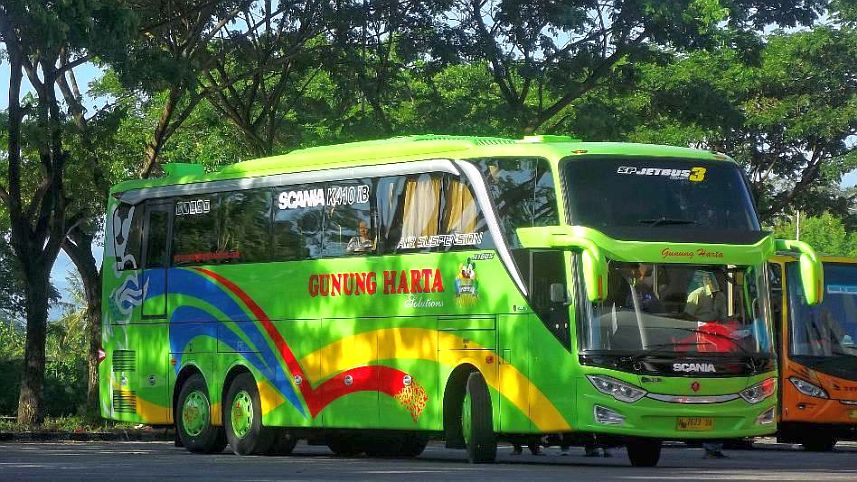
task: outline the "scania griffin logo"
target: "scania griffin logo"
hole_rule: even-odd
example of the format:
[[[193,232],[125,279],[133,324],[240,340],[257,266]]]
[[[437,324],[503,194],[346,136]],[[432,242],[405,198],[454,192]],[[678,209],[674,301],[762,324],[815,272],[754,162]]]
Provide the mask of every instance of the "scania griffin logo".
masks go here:
[[[673,363],[673,371],[678,372],[697,372],[712,373],[716,372],[714,365],[710,363]]]

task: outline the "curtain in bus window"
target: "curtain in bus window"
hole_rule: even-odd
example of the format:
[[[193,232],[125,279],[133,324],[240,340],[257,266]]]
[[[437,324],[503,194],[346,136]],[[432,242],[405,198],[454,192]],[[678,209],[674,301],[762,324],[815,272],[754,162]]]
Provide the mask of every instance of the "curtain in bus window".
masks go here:
[[[122,202],[114,211],[113,218],[113,245],[115,256],[116,269],[120,271],[138,269],[140,260],[143,205],[133,206]]]
[[[440,194],[441,178],[422,173],[417,179],[409,178],[405,185],[405,199],[403,215],[403,226],[400,245],[409,247],[411,239],[437,235],[439,213],[438,208]]]
[[[478,211],[476,201],[468,187],[457,179],[451,179],[445,193],[445,225],[442,230],[443,234],[464,233],[472,233],[476,231]]]

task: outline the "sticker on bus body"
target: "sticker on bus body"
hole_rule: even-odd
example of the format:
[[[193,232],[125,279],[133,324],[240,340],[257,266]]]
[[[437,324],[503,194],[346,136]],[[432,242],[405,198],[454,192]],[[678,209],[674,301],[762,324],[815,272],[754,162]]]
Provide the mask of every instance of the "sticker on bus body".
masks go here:
[[[615,173],[625,175],[651,176],[664,177],[673,180],[686,180],[694,182],[703,182],[707,169],[703,167],[693,167],[689,169],[678,169],[653,167],[620,166]]]
[[[831,284],[827,286],[827,293],[830,294],[853,295],[857,295],[857,285],[849,285]]]

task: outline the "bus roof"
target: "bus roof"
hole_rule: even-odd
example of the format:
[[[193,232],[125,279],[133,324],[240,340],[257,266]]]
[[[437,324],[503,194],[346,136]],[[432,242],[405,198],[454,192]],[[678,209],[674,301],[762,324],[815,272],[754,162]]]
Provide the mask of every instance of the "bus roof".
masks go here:
[[[291,173],[332,168],[351,167],[382,164],[442,156],[460,158],[503,156],[532,156],[609,155],[642,157],[689,158],[704,160],[721,160],[734,162],[727,156],[704,150],[660,145],[612,142],[585,142],[571,137],[547,135],[527,136],[522,139],[489,137],[423,134],[300,149],[281,155],[244,161],[226,166],[217,171],[206,174],[202,165],[173,163],[163,165],[167,176],[156,178],[131,180],[120,183],[112,188],[110,192],[121,192],[139,188]]]

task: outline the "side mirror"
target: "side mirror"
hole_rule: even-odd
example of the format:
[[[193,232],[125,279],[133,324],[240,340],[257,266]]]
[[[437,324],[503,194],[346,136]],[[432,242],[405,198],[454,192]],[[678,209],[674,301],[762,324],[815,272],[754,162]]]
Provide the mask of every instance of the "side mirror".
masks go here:
[[[518,228],[517,233],[520,241],[524,248],[563,249],[573,248],[582,251],[582,268],[586,291],[587,299],[592,302],[597,303],[605,300],[607,296],[607,285],[606,281],[607,263],[602,251],[597,244],[588,238],[574,235],[566,228],[560,227],[539,227],[535,228]]]
[[[561,283],[550,283],[550,301],[553,303],[561,303],[565,304],[567,302],[566,289],[565,285]]]
[[[791,240],[775,239],[775,247],[777,251],[786,251],[799,253],[799,264],[801,276],[801,282],[804,295],[809,305],[814,305],[822,302],[824,293],[823,268],[822,264],[816,252],[807,243],[795,240]]]

